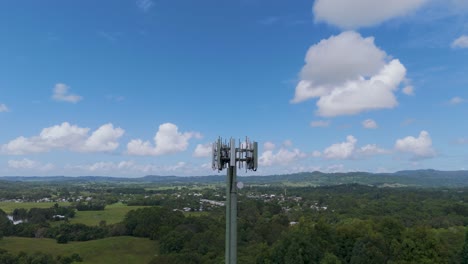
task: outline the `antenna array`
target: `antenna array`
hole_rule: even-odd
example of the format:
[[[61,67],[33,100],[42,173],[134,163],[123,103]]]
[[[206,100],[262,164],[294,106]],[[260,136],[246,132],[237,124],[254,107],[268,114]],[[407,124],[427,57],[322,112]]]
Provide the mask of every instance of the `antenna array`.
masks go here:
[[[238,147],[235,146],[235,140],[231,138],[228,142],[226,139],[223,143],[222,137],[212,144],[212,166],[213,170],[223,171],[222,170],[231,166],[235,167],[237,165],[239,169],[245,168],[246,172],[248,170],[256,171],[258,164],[258,142],[251,142],[246,136],[245,142],[241,142],[239,139]]]

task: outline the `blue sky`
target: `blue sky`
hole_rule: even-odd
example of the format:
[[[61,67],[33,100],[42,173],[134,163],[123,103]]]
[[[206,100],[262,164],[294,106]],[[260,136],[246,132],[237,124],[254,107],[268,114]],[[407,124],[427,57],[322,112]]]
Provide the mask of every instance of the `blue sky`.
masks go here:
[[[260,143],[260,167],[256,175],[320,170],[325,172],[346,171],[390,172],[407,169],[431,168],[445,170],[468,169],[468,107],[468,2],[461,0],[400,0],[396,1],[344,0],[239,0],[167,1],[163,0],[81,1],[6,1],[0,2],[0,175],[100,175],[136,177],[147,175],[206,175],[216,173],[211,170],[209,144],[219,137],[249,138]]]

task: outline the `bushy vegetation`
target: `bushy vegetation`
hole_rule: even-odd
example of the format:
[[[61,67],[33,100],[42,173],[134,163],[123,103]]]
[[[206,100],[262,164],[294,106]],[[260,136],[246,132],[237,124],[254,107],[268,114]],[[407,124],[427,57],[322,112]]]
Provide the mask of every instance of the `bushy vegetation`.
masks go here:
[[[96,211],[103,210],[105,209],[106,203],[103,201],[91,201],[87,202],[80,202],[75,205],[75,208],[79,211]]]
[[[410,188],[383,188],[354,184],[336,186],[310,187],[263,186],[251,185],[240,191],[238,210],[238,263],[379,263],[398,264],[421,263],[468,263],[468,238],[467,234],[468,216],[468,188],[436,188],[432,189]],[[126,187],[94,184],[75,188],[56,188],[58,194],[64,193],[73,200],[77,197],[88,197],[87,202],[74,202],[68,207],[56,205],[49,208],[14,209],[11,215],[16,220],[26,220],[14,226],[8,219],[6,213],[0,210],[0,230],[2,235],[36,238],[51,238],[64,247],[76,241],[88,241],[121,236],[148,238],[157,242],[151,263],[222,263],[224,259],[225,213],[222,206],[203,203],[200,199],[223,200],[224,188],[179,188],[156,190],[149,190],[136,186]],[[81,213],[93,214],[93,211],[75,211],[81,205],[85,210],[107,205],[120,200],[119,207],[126,207],[119,219],[111,222],[101,219],[98,224],[88,225],[68,221]],[[132,205],[157,205],[132,210]],[[55,256],[49,257],[39,256],[52,261],[63,261]],[[8,258],[16,258],[20,255],[2,252]],[[64,216],[63,221],[55,222],[54,215]]]
[[[74,253],[69,256],[63,256],[59,255],[54,258],[51,254],[47,254],[40,252],[29,254],[22,252],[16,255],[14,255],[5,250],[0,249],[0,263],[5,264],[69,264],[83,261],[79,254]]]

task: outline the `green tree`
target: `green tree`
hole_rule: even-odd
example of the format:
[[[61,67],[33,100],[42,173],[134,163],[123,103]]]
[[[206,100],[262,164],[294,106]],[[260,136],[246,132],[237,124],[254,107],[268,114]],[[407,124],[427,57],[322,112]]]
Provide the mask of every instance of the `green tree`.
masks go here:
[[[340,264],[342,263],[338,257],[331,253],[327,252],[324,256],[320,262],[320,264]]]
[[[461,255],[462,255],[462,264],[468,264],[468,231],[466,231],[465,236],[465,241]]]

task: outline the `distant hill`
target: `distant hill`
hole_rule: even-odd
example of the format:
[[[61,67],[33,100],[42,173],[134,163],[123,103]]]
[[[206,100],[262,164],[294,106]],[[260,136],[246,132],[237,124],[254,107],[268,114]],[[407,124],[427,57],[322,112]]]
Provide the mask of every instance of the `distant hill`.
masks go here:
[[[393,173],[378,173],[358,172],[338,173],[306,172],[289,174],[262,176],[242,176],[238,177],[238,181],[251,184],[272,184],[313,185],[317,186],[355,183],[368,185],[390,187],[457,187],[468,186],[468,171],[442,171],[427,169],[429,170],[414,170],[400,171]],[[164,176],[150,175],[138,178],[105,177],[97,176],[90,176],[68,177],[64,176],[32,177],[10,176],[0,177],[0,180],[9,181],[32,182],[92,182],[137,183],[187,184],[222,183],[225,181],[225,174],[218,174],[220,175],[204,176],[183,177],[177,176]]]

